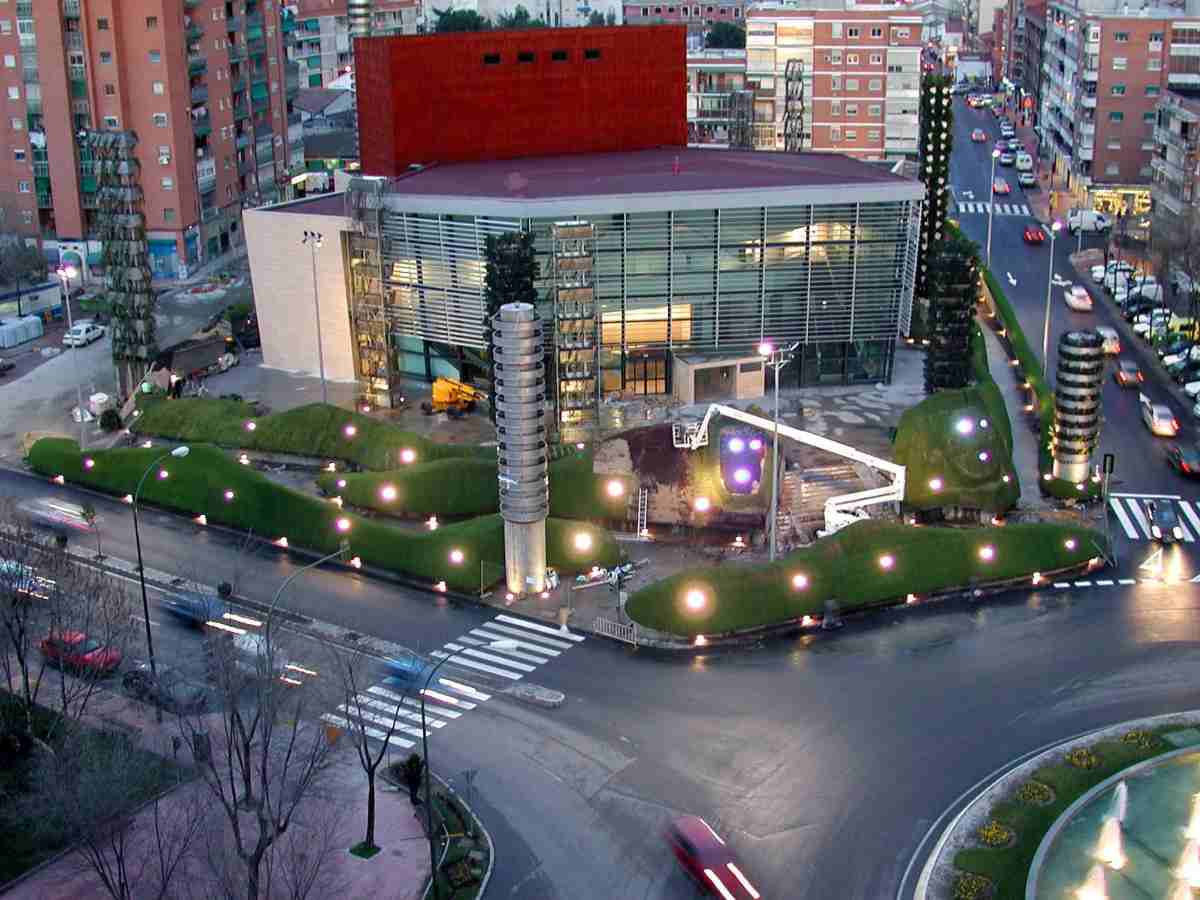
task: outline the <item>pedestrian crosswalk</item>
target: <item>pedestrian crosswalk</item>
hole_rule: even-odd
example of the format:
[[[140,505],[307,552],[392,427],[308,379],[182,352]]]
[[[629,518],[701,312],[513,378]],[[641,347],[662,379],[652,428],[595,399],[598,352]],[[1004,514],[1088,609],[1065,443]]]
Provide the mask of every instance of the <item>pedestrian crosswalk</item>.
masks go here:
[[[1022,204],[996,202],[995,207],[995,216],[1017,216],[1030,217],[1032,214],[1028,205]],[[976,213],[981,214],[987,214],[989,205],[987,202],[969,201],[957,201],[957,209],[960,214]]]
[[[433,663],[446,662],[429,687],[423,690],[420,684],[387,677],[322,716],[322,722],[345,731],[353,728],[378,741],[386,741],[391,730],[390,744],[401,749],[409,749],[425,736],[451,723],[494,696],[444,673],[450,667],[486,679],[485,684],[513,685],[584,640],[583,636],[517,616],[501,614],[448,642],[428,655]],[[425,733],[421,728],[422,693],[424,697]],[[503,640],[503,649],[495,647]]]
[[[1183,541],[1189,543],[1200,541],[1200,512],[1193,501],[1186,500],[1174,495],[1150,495],[1112,494],[1109,500],[1109,509],[1125,535],[1131,540],[1154,540],[1147,506],[1148,502],[1173,504],[1176,510]]]

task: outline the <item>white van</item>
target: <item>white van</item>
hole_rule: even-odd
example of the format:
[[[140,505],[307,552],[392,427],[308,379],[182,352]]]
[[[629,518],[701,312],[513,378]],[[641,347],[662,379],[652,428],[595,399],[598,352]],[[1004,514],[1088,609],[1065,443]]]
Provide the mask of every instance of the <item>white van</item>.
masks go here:
[[[1026,152],[1018,152],[1016,155],[1015,165],[1017,172],[1028,172],[1033,170],[1033,160],[1031,155]]]
[[[1067,222],[1069,231],[1073,233],[1081,230],[1094,232],[1107,231],[1111,226],[1111,221],[1105,214],[1092,210],[1075,209],[1069,213]]]

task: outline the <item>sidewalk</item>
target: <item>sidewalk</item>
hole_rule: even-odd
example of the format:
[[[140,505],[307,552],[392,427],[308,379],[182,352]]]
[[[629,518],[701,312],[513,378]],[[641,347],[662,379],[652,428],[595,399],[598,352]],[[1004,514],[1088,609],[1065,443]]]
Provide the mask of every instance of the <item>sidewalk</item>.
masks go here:
[[[1014,374],[1015,369],[1009,364],[1009,359],[991,327],[985,321],[979,321],[987,348],[989,370],[1004,399],[1012,427],[1013,439],[1013,464],[1019,478],[1021,490],[1019,506],[1024,509],[1043,508],[1047,506],[1041,495],[1039,484],[1039,471],[1038,436],[1028,427],[1032,414],[1025,411],[1026,393],[1017,383]]]
[[[247,251],[244,245],[232,249],[228,252],[219,256],[207,259],[198,267],[189,271],[186,279],[170,279],[154,277],[151,284],[154,289],[169,291],[185,287],[199,283],[224,270],[236,267],[246,259]]]

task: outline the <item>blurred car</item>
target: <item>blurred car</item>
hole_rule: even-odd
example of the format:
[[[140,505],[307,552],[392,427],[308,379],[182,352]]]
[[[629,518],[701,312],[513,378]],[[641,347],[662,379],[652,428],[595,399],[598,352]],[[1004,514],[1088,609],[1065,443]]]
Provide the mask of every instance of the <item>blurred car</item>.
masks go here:
[[[157,664],[157,679],[148,662],[143,662],[136,665],[124,674],[122,681],[125,691],[132,696],[178,714],[201,712],[208,708],[210,701],[209,690],[205,685],[195,682],[173,667]]]
[[[93,323],[77,323],[64,334],[62,341],[63,345],[69,347],[85,346],[103,337],[105,329]]]
[[[201,625],[208,621],[221,619],[227,611],[226,603],[218,596],[197,591],[180,591],[164,595],[159,602],[164,611],[188,624]]]
[[[381,664],[391,680],[402,683],[423,683],[430,668],[430,661],[415,653],[410,652],[402,656],[385,658]]]
[[[1184,538],[1183,530],[1173,503],[1169,501],[1159,502],[1147,500],[1147,517],[1151,524],[1151,534],[1154,539],[1169,544]]]
[[[10,360],[4,358],[0,358],[0,375],[6,374],[15,369],[15,364]]]
[[[1006,195],[1011,193],[1011,187],[1005,179],[1001,177],[996,177],[993,182],[993,194]]]
[[[1010,138],[1015,136],[1015,129],[1012,123],[1009,120],[1005,119],[1000,122],[999,128],[1001,135],[1006,138]]]
[[[1114,379],[1120,386],[1125,387],[1136,386],[1144,381],[1144,377],[1138,365],[1135,361],[1127,359],[1121,359],[1118,363],[1114,371]]]
[[[122,655],[116,648],[108,647],[81,631],[67,630],[48,634],[38,645],[39,650],[50,663],[60,668],[69,669],[95,675],[106,675],[114,671],[120,666]]]
[[[1101,283],[1105,281],[1106,276],[1118,273],[1128,275],[1134,273],[1134,267],[1129,263],[1122,261],[1111,261],[1107,266],[1103,265],[1096,265],[1091,268],[1091,276],[1093,281],[1097,283]]]
[[[998,161],[1001,166],[1010,166],[1014,164],[1015,160],[1015,155],[1009,151],[1005,151],[1000,154]]]
[[[1168,450],[1167,459],[1170,466],[1183,474],[1193,477],[1200,477],[1200,449],[1193,445],[1173,444]]]
[[[1064,291],[1064,299],[1067,306],[1074,311],[1083,312],[1091,312],[1093,307],[1092,299],[1086,288],[1080,285],[1072,285]]]
[[[1045,240],[1045,233],[1041,226],[1032,224],[1025,227],[1023,234],[1023,239],[1025,243],[1033,245],[1041,245]]]
[[[27,525],[42,528],[63,536],[93,532],[93,526],[86,516],[83,507],[77,504],[55,498],[34,498],[17,503],[15,508],[16,516]]]
[[[1121,349],[1121,345],[1119,336],[1116,330],[1108,326],[1097,326],[1094,330],[1100,335],[1103,341],[1102,351],[1107,355],[1116,355],[1120,353]]]
[[[972,130],[970,137],[973,142],[986,142],[988,135],[983,129],[977,128]]]
[[[1007,149],[1015,153],[1024,149],[1024,143],[1019,139],[1014,137],[1010,137],[1007,142]]]
[[[1018,175],[1018,183],[1023,187],[1036,187],[1038,183],[1036,177],[1032,171],[1021,171]]]
[[[1154,436],[1175,437],[1179,431],[1179,423],[1167,405],[1153,402],[1144,394],[1139,394],[1139,401],[1143,422]]]
[[[1184,383],[1183,389],[1186,395],[1192,399],[1197,399],[1200,395],[1200,378],[1197,378],[1196,380]]]
[[[681,867],[707,895],[729,900],[759,900],[761,895],[741,869],[727,845],[703,819],[693,816],[682,816],[675,819],[667,826],[665,838]]]
[[[31,597],[37,599],[47,599],[56,585],[55,581],[41,576],[30,566],[15,560],[0,558],[0,592],[18,597]]]

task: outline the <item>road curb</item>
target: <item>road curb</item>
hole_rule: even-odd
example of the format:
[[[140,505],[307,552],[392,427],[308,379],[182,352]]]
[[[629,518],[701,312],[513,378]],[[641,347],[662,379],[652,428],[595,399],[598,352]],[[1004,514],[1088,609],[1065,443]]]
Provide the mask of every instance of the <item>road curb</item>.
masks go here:
[[[520,684],[507,689],[503,692],[524,703],[545,708],[560,708],[565,701],[566,696],[563,692],[532,684]]]

